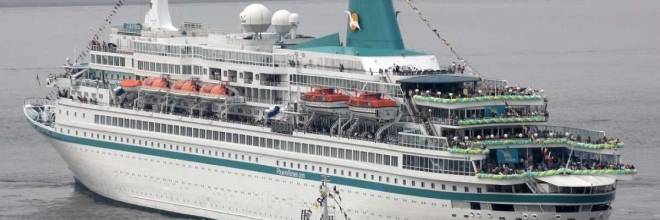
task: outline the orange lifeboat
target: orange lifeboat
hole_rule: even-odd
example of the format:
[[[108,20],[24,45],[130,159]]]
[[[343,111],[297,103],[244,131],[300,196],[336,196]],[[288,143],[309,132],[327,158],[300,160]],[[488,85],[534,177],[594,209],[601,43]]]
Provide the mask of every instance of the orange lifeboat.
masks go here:
[[[223,86],[221,85],[217,85],[212,88],[210,93],[214,95],[220,96],[224,96],[228,95],[227,89]]]
[[[148,77],[142,84],[142,86],[147,87],[159,89],[167,89],[169,84],[169,82],[166,78],[160,77]]]
[[[346,103],[350,98],[350,96],[342,94],[333,88],[314,88],[309,92],[304,94],[301,98],[306,106],[318,109],[344,109],[348,107]]]
[[[186,92],[198,92],[198,88],[197,83],[193,80],[183,80],[179,81],[176,81],[172,87],[172,89],[181,91]]]
[[[167,79],[163,78],[159,78],[155,80],[154,80],[152,84],[152,87],[163,88],[168,88],[169,86],[169,81]]]
[[[201,86],[200,91],[202,93],[210,93],[212,89],[215,85],[213,84],[205,84]]]
[[[227,89],[224,87],[226,86],[215,84],[206,84],[202,86],[200,90],[200,93],[207,95],[214,96],[226,96],[227,94]]]
[[[184,83],[186,82],[184,81],[175,81],[175,82],[171,87],[171,89],[176,90],[181,90],[181,87],[182,89]]]
[[[120,83],[121,87],[126,89],[127,88],[133,88],[140,87],[142,85],[142,81],[138,80],[133,80],[127,79],[129,80],[124,80]]]
[[[367,92],[358,93],[356,96],[351,96],[348,102],[349,109],[354,112],[364,116],[387,120],[395,118],[398,113],[398,105],[395,100],[386,98],[380,93]]]

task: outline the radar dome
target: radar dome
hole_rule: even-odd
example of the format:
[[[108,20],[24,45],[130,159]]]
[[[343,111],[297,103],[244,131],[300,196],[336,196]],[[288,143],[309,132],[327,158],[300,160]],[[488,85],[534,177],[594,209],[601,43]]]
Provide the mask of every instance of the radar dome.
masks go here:
[[[291,14],[289,11],[285,10],[278,10],[273,14],[271,22],[277,33],[282,34],[287,34],[291,30],[291,26],[289,20],[289,18]]]
[[[290,14],[289,18],[289,22],[291,25],[295,25],[296,26],[300,23],[299,18],[299,14],[297,13],[293,13],[291,14]]]
[[[255,33],[259,33],[266,32],[270,25],[271,19],[271,13],[269,9],[265,6],[261,4],[252,4],[248,6],[240,13],[241,25],[246,32]]]

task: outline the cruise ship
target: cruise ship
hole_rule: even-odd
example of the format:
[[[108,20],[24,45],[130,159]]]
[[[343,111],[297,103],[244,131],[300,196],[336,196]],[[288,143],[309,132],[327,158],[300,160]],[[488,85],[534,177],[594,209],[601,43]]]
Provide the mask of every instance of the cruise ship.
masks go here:
[[[283,9],[272,12],[264,4],[250,4],[236,10],[236,22],[242,26],[241,33],[224,33],[195,22],[172,23],[167,0],[152,0],[143,23],[110,24],[105,36],[94,36],[82,58],[67,63],[61,72],[50,74],[47,83],[53,90],[47,97],[27,99],[23,108],[27,121],[40,133],[46,136],[68,166],[77,182],[103,197],[136,206],[197,217],[216,219],[378,219],[407,220],[448,219],[543,220],[609,220],[618,181],[632,180],[638,170],[621,160],[622,141],[598,131],[549,124],[548,101],[543,90],[510,84],[506,81],[486,78],[461,58],[440,62],[434,54],[406,49],[396,17],[408,14],[419,15],[421,22],[429,22],[411,0],[405,1],[414,13],[397,13],[392,0],[349,0],[346,15],[338,18],[346,21],[346,30],[314,38],[299,31],[305,12],[293,13]],[[433,28],[427,31],[439,37],[438,45],[448,45]],[[121,0],[114,7],[113,14],[124,4]]]

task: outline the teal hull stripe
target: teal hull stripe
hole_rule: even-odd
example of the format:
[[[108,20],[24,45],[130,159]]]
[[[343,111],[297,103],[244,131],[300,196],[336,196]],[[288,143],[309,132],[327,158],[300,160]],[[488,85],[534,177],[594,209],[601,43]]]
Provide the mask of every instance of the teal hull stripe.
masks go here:
[[[335,184],[404,195],[438,199],[464,201],[475,201],[497,203],[509,203],[556,204],[607,203],[614,199],[614,193],[591,195],[563,195],[503,194],[484,194],[452,192],[436,191],[398,186],[380,183],[335,176],[330,176],[330,181]],[[89,139],[71,136],[55,132],[33,124],[38,131],[50,137],[61,141],[106,149],[121,151],[165,158],[233,168],[275,175],[286,176],[315,181],[321,181],[322,175],[317,173],[305,172],[278,168],[276,167],[223,159],[155,149],[123,144]]]

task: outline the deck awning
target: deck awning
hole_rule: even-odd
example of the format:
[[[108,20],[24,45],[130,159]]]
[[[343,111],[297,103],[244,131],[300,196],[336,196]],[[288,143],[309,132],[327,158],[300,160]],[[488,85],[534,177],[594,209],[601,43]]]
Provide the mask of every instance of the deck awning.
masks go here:
[[[476,82],[480,81],[480,77],[462,75],[452,74],[435,74],[433,75],[428,75],[403,79],[398,81],[399,83],[416,84],[448,84],[465,83]]]
[[[590,176],[586,175],[582,176],[570,175],[563,176],[562,174],[558,176],[537,177],[537,179],[559,187],[591,187],[611,185],[615,183],[616,179],[612,177],[604,176]]]

